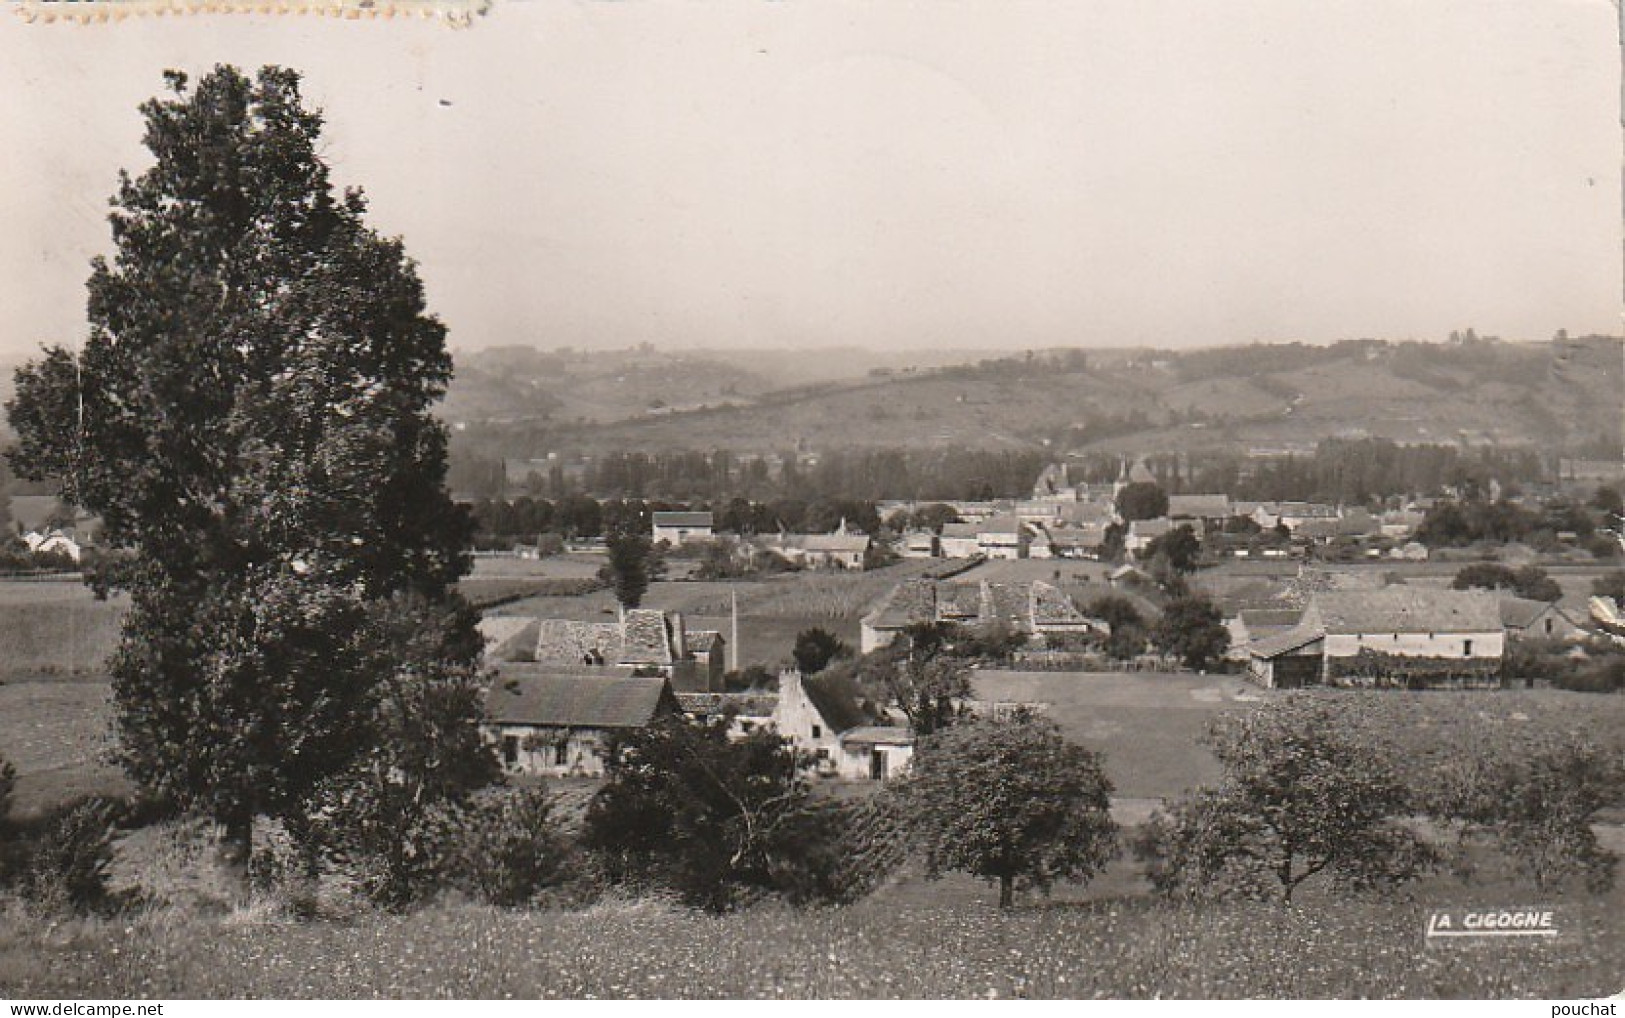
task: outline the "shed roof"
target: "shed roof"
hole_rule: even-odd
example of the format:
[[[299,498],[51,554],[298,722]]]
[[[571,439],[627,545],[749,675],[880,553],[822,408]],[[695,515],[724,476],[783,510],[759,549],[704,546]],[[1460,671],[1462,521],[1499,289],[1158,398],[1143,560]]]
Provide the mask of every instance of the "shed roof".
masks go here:
[[[876,726],[861,726],[845,731],[840,735],[839,740],[842,744],[865,745],[913,745],[915,741],[914,733],[909,728]]]

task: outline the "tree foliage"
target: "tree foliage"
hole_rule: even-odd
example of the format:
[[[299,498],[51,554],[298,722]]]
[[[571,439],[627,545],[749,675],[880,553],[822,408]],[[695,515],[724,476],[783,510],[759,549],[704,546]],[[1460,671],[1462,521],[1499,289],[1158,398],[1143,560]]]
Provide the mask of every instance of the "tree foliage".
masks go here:
[[[97,578],[100,587],[128,590],[132,602],[112,671],[122,764],[142,785],[216,816],[245,860],[255,814],[296,815],[311,792],[373,744],[375,691],[385,672],[368,635],[382,606],[401,595],[445,605],[451,583],[467,569],[468,524],[445,491],[446,433],[429,411],[451,376],[443,326],[425,311],[423,288],[401,245],[366,228],[360,191],[335,194],[319,152],[321,117],[303,107],[295,71],[266,67],[254,77],[220,66],[193,86],[177,71],[166,75],[172,95],[142,105],[153,165],[137,177],[122,175],[111,213],[115,254],[95,261],[88,284],[90,333],[79,356],[57,347],[18,371],[9,419],[19,438],[12,466],[30,479],[57,481],[65,498],[101,516],[115,567]]]
[[[1249,714],[1222,715],[1213,722],[1208,741],[1224,770],[1220,787],[1199,789],[1154,814],[1134,846],[1159,894],[1184,899],[1239,897],[1290,901],[1301,884],[1324,872],[1342,889],[1387,888],[1411,880],[1436,862],[1436,853],[1398,821],[1411,813],[1414,799],[1384,751],[1353,733],[1337,705],[1300,696],[1270,703]]]
[[[918,735],[928,735],[951,724],[960,715],[963,702],[971,695],[970,666],[957,652],[957,644],[964,636],[960,627],[951,623],[921,623],[906,627],[901,638],[862,659],[858,667],[859,678],[865,685],[884,689],[888,698],[909,718],[910,725]]]
[[[799,671],[805,675],[813,675],[823,670],[836,659],[851,656],[853,652],[850,646],[831,633],[821,627],[813,627],[798,633],[792,648],[792,657]]]
[[[1579,878],[1593,894],[1611,889],[1619,856],[1599,842],[1593,826],[1601,810],[1625,805],[1625,762],[1617,751],[1588,742],[1574,742],[1565,737],[1491,754],[1479,752],[1451,762],[1439,784],[1431,811],[1442,819],[1458,823],[1462,846],[1483,840],[1495,845],[1540,892],[1551,891]]]
[[[1153,559],[1165,556],[1170,568],[1177,573],[1186,574],[1195,570],[1201,550],[1201,545],[1195,534],[1194,529],[1190,524],[1182,524],[1153,539],[1145,548],[1142,557]]]
[[[1126,522],[1154,519],[1165,516],[1168,510],[1169,500],[1166,491],[1154,482],[1144,481],[1126,484],[1117,494],[1115,501],[1117,513]]]
[[[1001,908],[1012,904],[1015,891],[1029,888],[1046,892],[1058,881],[1088,881],[1117,854],[1117,829],[1109,814],[1110,782],[1105,775],[1099,755],[1065,740],[1053,723],[1025,714],[1005,721],[987,718],[964,721],[923,741],[912,761],[910,775],[898,790],[911,839],[923,853],[930,877],[956,870],[999,883]]]
[[[827,849],[839,836],[833,813],[815,808],[806,772],[812,761],[773,733],[759,730],[736,740],[729,737],[727,718],[708,723],[672,716],[612,738],[606,752],[607,781],[588,807],[583,840],[615,883],[669,889],[691,905],[721,912],[763,894],[778,894],[794,902],[820,900],[828,886],[826,876],[837,861]]]
[[[655,576],[657,559],[651,537],[645,533],[628,529],[616,529],[606,538],[607,562],[600,572],[600,578],[611,585],[617,601],[623,609],[634,609],[641,605],[642,599]]]
[[[1202,594],[1175,598],[1166,605],[1151,634],[1153,642],[1163,653],[1176,656],[1190,669],[1204,670],[1222,657],[1229,645],[1230,637],[1217,607]]]
[[[1465,590],[1477,588],[1490,590],[1503,589],[1512,591],[1518,597],[1549,602],[1561,599],[1562,587],[1540,567],[1531,565],[1515,569],[1498,563],[1481,562],[1464,565],[1457,573],[1452,582],[1452,589]]]

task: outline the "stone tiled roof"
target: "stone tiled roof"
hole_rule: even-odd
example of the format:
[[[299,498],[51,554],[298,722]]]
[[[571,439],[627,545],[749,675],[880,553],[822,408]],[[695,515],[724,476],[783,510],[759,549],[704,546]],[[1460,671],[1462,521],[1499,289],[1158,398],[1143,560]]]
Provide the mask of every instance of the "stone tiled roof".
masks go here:
[[[539,663],[557,666],[579,666],[599,662],[610,664],[620,663],[622,649],[621,627],[616,623],[592,622],[552,619],[538,620],[538,633],[535,645],[534,660]]]
[[[675,708],[676,702],[665,679],[597,675],[572,675],[511,664],[502,668],[486,696],[486,718],[490,723],[575,728],[639,728],[647,725],[659,714]]]
[[[988,534],[995,535],[1018,535],[1022,532],[1024,525],[1020,519],[1013,515],[1000,515],[988,519],[976,527],[978,535]]]
[[[981,527],[977,524],[971,523],[948,523],[943,525],[940,536],[945,539],[960,539],[975,540],[981,531]]]
[[[726,642],[721,632],[706,630],[692,630],[687,632],[687,643],[689,652],[697,654],[702,653],[710,654]]]
[[[979,618],[983,612],[981,583],[961,582],[959,583],[937,583],[936,588],[936,614],[932,620],[962,620]]]
[[[936,586],[931,580],[909,580],[897,585],[878,606],[863,618],[864,624],[878,628],[897,629],[908,625],[936,621]]]
[[[621,656],[621,663],[640,664],[669,664],[674,660],[673,643],[669,622],[664,612],[657,609],[627,609],[624,614],[624,644]]]
[[[1078,609],[1071,599],[1056,586],[1042,581],[1034,581],[1031,585],[1031,617],[1034,624],[1040,626],[1048,624],[1079,623],[1088,621],[1087,617]]]
[[[1028,585],[1017,583],[998,583],[985,581],[981,584],[978,620],[983,623],[1003,623],[1019,628],[1030,628],[1030,589]]]
[[[1370,591],[1331,591],[1314,594],[1303,623],[1321,627],[1328,633],[1341,635],[1371,633],[1475,633],[1499,631],[1502,627],[1498,598],[1490,591],[1459,591],[1413,586],[1398,585]]]

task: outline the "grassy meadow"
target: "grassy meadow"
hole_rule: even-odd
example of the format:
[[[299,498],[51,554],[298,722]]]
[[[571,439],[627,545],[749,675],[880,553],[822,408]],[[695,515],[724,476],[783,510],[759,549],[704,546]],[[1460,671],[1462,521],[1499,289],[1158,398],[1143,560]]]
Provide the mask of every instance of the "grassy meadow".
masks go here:
[[[1155,906],[1142,899],[1110,899],[1081,904],[1035,905],[1000,912],[987,904],[900,908],[877,899],[847,908],[804,912],[765,906],[718,918],[651,902],[605,903],[577,911],[512,911],[450,904],[405,915],[370,914],[343,921],[297,922],[252,909],[212,920],[160,911],[122,921],[0,922],[0,995],[15,998],[957,998],[1574,998],[1617,993],[1622,978],[1616,909],[1578,903],[1561,912],[1564,935],[1556,942],[1505,941],[1443,946],[1425,945],[1426,904],[1362,902],[1293,908],[1247,904],[1191,910]]]

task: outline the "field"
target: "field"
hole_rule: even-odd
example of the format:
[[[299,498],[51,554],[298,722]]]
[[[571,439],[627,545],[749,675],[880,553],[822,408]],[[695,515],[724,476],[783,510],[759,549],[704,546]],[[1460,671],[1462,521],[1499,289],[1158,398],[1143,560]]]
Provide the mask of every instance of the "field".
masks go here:
[[[124,609],[122,599],[100,601],[76,578],[63,580],[41,581],[0,580],[0,681],[16,677],[81,675],[96,676],[103,674],[106,660],[116,648]]]
[[[111,713],[108,702],[109,688],[105,681],[14,681],[0,686],[0,754],[17,769],[18,779],[13,799],[13,810],[24,817],[81,795],[97,793],[122,793],[130,788],[122,775],[101,758],[109,745]]]
[[[876,899],[850,908],[801,913],[766,906],[719,919],[648,903],[599,905],[579,912],[511,911],[449,905],[402,916],[366,916],[350,922],[294,922],[251,913],[211,921],[159,912],[132,922],[0,923],[0,995],[15,998],[892,998],[1573,998],[1613,994],[1621,984],[1618,912],[1600,904],[1574,904],[1560,913],[1566,936],[1557,943],[1500,942],[1424,947],[1425,904],[1355,903],[1329,907],[1222,906],[1198,911],[1169,909],[1138,900],[1106,899],[1085,904],[1018,907],[1002,914],[987,905],[903,908]]]

